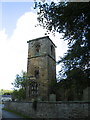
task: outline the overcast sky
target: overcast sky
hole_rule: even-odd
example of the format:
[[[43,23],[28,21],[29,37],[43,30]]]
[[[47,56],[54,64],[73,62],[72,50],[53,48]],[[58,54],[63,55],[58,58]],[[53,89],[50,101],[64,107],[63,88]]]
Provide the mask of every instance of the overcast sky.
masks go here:
[[[11,89],[14,87],[10,84],[14,81],[16,74],[20,74],[22,70],[25,71],[27,71],[27,60],[28,46],[27,41],[32,39],[45,36],[45,31],[43,28],[39,27],[35,27],[35,26],[37,23],[37,16],[36,12],[33,8],[34,4],[33,2],[0,2],[0,23],[2,23],[2,25],[0,25],[0,89]],[[58,61],[59,56],[64,56],[62,55],[66,52],[67,46],[65,41],[59,39],[59,35],[57,34],[55,37],[50,34],[49,36],[56,45],[57,46],[56,51],[56,58]]]

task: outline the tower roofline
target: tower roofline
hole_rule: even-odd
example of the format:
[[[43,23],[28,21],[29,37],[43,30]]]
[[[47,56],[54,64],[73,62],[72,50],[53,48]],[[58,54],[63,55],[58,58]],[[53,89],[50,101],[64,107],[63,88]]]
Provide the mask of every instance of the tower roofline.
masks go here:
[[[31,43],[30,42],[42,39],[47,38],[51,41],[54,46],[56,47],[56,46],[53,42],[49,37],[50,36],[43,36],[45,37],[41,37],[37,38],[27,41],[27,43]]]

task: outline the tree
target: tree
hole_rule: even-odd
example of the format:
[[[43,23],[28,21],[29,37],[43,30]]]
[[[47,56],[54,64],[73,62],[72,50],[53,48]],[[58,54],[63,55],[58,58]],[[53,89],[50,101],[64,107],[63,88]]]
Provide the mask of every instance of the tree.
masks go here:
[[[21,75],[17,74],[16,77],[15,81],[11,84],[14,86],[14,90],[12,94],[12,97],[13,99],[22,100],[26,98],[26,91],[27,77],[27,73],[22,71]]]
[[[15,99],[19,101],[24,100],[26,97],[26,93],[25,89],[21,88],[18,90],[15,89],[11,95],[12,95],[12,100],[16,100]]]
[[[46,3],[42,3],[42,5],[39,1],[39,3],[35,2],[35,8],[39,7],[38,14],[38,20],[40,25],[47,29],[48,32],[54,32],[63,33],[63,36],[64,40],[68,40],[68,50],[64,57],[60,58],[61,59],[57,62],[60,64],[60,62],[63,66],[60,73],[69,78],[69,74],[71,74],[73,70],[74,74],[73,74],[73,79],[75,76],[75,70],[78,69],[82,71],[84,78],[88,78],[87,79],[90,87],[90,82],[89,69],[90,69],[89,64],[89,58],[90,50],[89,52],[90,44],[90,7],[90,2],[88,3],[66,2],[60,2],[56,3],[52,2],[51,3],[50,5]],[[79,76],[76,77],[77,81],[79,81]],[[84,82],[86,82],[85,79]],[[79,74],[78,72],[77,74]]]
[[[62,66],[61,70],[59,71],[60,77],[60,85],[65,90],[68,100],[74,100],[74,98],[78,99],[79,101],[81,98],[83,89],[88,86],[90,86],[90,77],[89,73],[90,67],[89,68],[90,61],[89,63],[90,57],[89,59],[90,49],[90,9],[90,2],[88,3],[66,2],[62,2],[54,3],[56,2],[51,2],[51,4],[43,3],[38,2],[40,3],[35,2],[35,8],[39,8],[37,13],[38,15],[38,17],[39,25],[43,26],[46,30],[47,28],[47,33],[51,32],[55,34],[55,32],[62,33],[63,33],[63,39],[68,41],[68,50],[65,54],[58,62],[58,64]],[[72,95],[73,93],[73,97]]]
[[[17,74],[16,77],[15,81],[11,84],[16,88],[25,88],[26,87],[27,79],[27,73],[22,71],[21,75]]]

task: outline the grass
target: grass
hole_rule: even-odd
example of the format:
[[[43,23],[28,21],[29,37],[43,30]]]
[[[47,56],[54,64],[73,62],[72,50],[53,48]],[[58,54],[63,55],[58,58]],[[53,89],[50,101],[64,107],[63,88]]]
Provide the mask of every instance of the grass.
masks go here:
[[[23,113],[17,112],[15,111],[10,109],[4,108],[1,109],[15,114],[20,116],[24,118],[31,118],[29,116],[25,115],[21,114]]]

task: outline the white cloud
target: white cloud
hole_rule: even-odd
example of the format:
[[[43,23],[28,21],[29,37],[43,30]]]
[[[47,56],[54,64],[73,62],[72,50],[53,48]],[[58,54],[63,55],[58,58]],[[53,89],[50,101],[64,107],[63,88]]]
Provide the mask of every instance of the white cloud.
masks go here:
[[[0,88],[3,88],[5,85],[7,88],[7,79],[9,84],[10,83],[8,79],[9,75],[10,76],[9,72],[10,66],[9,56],[10,58],[9,49],[9,45],[7,36],[5,32],[5,28],[4,30],[0,31]]]
[[[39,26],[40,27],[35,27],[35,26],[37,23],[37,18],[36,14],[35,14],[31,12],[27,12],[19,18],[17,22],[16,27],[11,37],[9,38],[5,31],[5,30],[0,31],[0,53],[1,57],[0,64],[0,80],[1,78],[0,85],[0,89],[10,89],[12,87],[11,84],[15,78],[15,75],[20,73],[22,70],[26,71],[27,69],[27,60],[28,46],[27,41],[35,38],[44,36],[45,30]],[[63,41],[61,41],[60,42],[58,34],[56,37],[52,37],[52,35],[50,35],[50,37],[56,45],[57,47],[56,51],[57,55],[58,57],[58,55],[62,56],[64,54],[62,53],[66,51],[66,42],[63,47]]]
[[[0,59],[1,57],[0,62],[0,80],[1,78],[0,85],[0,89],[4,88],[5,89],[11,89],[9,88],[14,87],[10,85],[12,84],[11,83],[15,79],[15,75],[21,72],[21,70],[27,70],[27,58],[28,48],[27,48],[28,46],[27,41],[34,38],[43,36],[44,34],[43,30],[41,29],[43,28],[37,27],[39,28],[35,28],[36,23],[37,25],[37,21],[36,17],[37,18],[35,14],[30,12],[28,12],[26,13],[18,19],[15,30],[14,31],[11,37],[9,39],[8,36],[5,31],[5,29],[1,31],[0,32],[0,56],[1,54]]]

